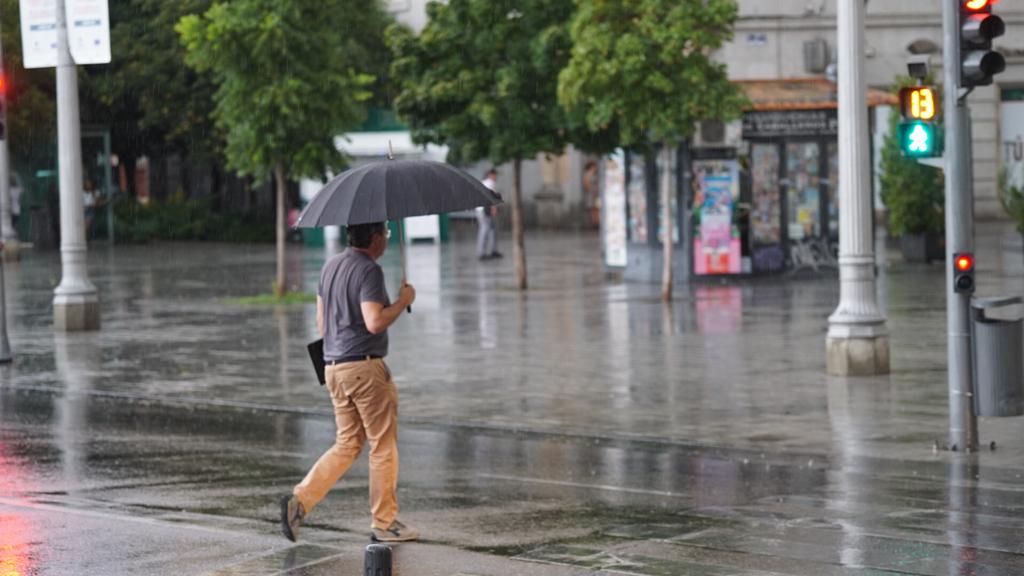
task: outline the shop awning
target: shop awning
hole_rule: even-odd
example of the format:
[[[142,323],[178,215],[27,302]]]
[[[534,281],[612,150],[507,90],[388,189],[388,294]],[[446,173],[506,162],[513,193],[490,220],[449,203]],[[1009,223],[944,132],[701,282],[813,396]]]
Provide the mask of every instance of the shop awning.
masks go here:
[[[800,78],[796,79],[742,80],[735,82],[743,88],[752,104],[751,109],[757,111],[806,110],[833,109],[837,108],[837,85],[823,78]],[[894,105],[898,103],[897,97],[889,92],[869,88],[867,92],[868,105],[871,107],[883,105]]]

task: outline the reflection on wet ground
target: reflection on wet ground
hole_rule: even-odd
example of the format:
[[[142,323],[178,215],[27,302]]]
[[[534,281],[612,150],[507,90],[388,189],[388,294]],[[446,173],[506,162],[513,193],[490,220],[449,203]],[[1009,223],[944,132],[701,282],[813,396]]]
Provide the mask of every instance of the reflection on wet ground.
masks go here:
[[[510,264],[473,261],[471,242],[412,247],[410,276],[420,292],[417,306],[393,331],[391,364],[403,398],[401,515],[426,533],[428,542],[397,547],[397,574],[552,574],[735,575],[1024,574],[1021,419],[982,421],[982,438],[997,441],[997,451],[967,456],[932,451],[946,435],[942,269],[883,262],[881,284],[892,331],[893,375],[848,381],[823,377],[825,320],[837,300],[835,279],[794,276],[729,285],[705,284],[686,289],[669,308],[657,301],[658,287],[606,282],[595,237],[533,235],[529,250],[533,288],[525,296],[514,291]],[[261,292],[272,273],[272,248],[172,245],[109,249],[101,245],[91,253],[91,273],[103,300],[103,330],[95,334],[53,335],[49,303],[59,270],[55,254],[34,254],[8,269],[11,333],[17,363],[0,372],[0,574],[359,574],[368,529],[366,465],[362,460],[311,517],[296,547],[277,536],[275,497],[292,486],[334,437],[324,391],[314,384],[303,347],[315,328],[312,307],[264,308],[231,305],[225,298]],[[1024,261],[1000,233],[980,238],[981,291],[1019,293]],[[312,292],[324,252],[305,248],[290,253],[292,281]],[[384,261],[393,287],[397,281],[397,257]]]

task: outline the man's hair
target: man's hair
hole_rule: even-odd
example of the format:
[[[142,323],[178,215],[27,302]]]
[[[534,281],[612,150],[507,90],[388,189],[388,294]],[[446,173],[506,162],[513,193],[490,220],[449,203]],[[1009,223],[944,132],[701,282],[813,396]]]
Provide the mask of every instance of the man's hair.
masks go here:
[[[348,242],[350,246],[357,248],[369,248],[373,240],[374,235],[378,234],[385,235],[386,225],[383,221],[374,223],[362,224],[347,226],[347,232]]]
[[[488,169],[486,173],[485,174],[486,176],[490,176],[492,175],[496,177],[498,173],[496,168],[492,167],[493,168]]]

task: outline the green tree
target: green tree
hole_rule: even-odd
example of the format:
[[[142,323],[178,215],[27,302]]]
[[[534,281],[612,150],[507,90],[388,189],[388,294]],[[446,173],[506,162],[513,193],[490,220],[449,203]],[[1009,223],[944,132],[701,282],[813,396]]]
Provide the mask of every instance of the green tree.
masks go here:
[[[214,119],[226,136],[225,152],[229,166],[241,175],[264,179],[273,175],[276,185],[277,271],[275,290],[279,296],[285,292],[284,246],[287,178],[292,177],[323,177],[326,172],[342,170],[346,162],[333,141],[339,135],[358,126],[365,114],[362,102],[369,98],[373,78],[358,71],[360,67],[346,52],[351,13],[369,10],[383,10],[377,1],[356,0],[234,0],[229,3],[215,3],[205,14],[185,16],[176,27],[187,50],[186,62],[199,71],[210,73],[216,85]]]
[[[12,167],[26,176],[40,169],[55,168],[56,128],[55,89],[55,77],[53,69],[27,69],[23,68],[18,0],[1,0],[0,5],[0,25],[2,29],[4,76],[4,88],[7,98],[7,135]],[[26,198],[22,201],[28,203],[30,199]]]
[[[572,53],[570,61],[559,77],[558,92],[560,103],[570,110],[581,110],[589,129],[596,131],[615,126],[624,147],[643,147],[652,143],[660,143],[668,166],[673,142],[691,137],[698,121],[710,119],[730,120],[740,113],[746,101],[741,91],[729,82],[725,65],[714,60],[711,55],[732,37],[737,8],[735,0],[576,0],[577,10],[571,25]],[[671,213],[671,185],[667,177],[662,179],[661,204],[666,228],[664,235],[663,299],[670,300],[672,293],[672,237],[668,223],[673,221]]]
[[[569,139],[569,121],[566,112],[558,105],[556,91],[558,73],[569,59],[570,47],[567,25],[573,12],[572,0],[452,0],[446,4],[431,2],[427,7],[429,22],[418,37],[398,25],[389,29],[389,43],[393,52],[392,77],[399,90],[394,109],[410,125],[415,142],[444,144],[449,147],[448,162],[461,163],[487,159],[496,164],[513,161],[514,185],[511,198],[514,258],[519,289],[527,288],[527,274],[523,238],[521,174],[522,161],[542,153],[560,154]]]
[[[199,72],[185,65],[185,48],[179,40],[175,27],[184,16],[206,12],[212,4],[212,0],[123,0],[111,14],[112,60],[110,64],[83,68],[84,115],[110,126],[114,147],[126,160],[143,155],[158,155],[176,153],[207,160],[218,159],[222,145],[222,134],[210,127],[209,119],[213,112],[215,87],[212,74]]]
[[[903,155],[896,128],[901,120],[898,110],[892,110],[889,117],[889,131],[884,140],[881,158],[880,196],[888,211],[890,232],[897,235],[912,234],[941,234],[944,230],[944,176],[942,170],[924,165]],[[914,85],[915,81],[907,76],[897,79],[894,91],[898,92],[900,88]],[[941,92],[936,92],[936,102],[942,102]],[[937,133],[942,131],[940,126]]]

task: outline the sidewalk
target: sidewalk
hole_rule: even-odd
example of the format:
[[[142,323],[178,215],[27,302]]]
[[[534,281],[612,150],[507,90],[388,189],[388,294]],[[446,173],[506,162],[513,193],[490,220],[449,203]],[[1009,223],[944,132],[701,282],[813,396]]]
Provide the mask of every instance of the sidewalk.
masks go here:
[[[970,457],[932,449],[946,440],[945,277],[942,265],[908,265],[885,253],[879,287],[891,332],[892,375],[843,381],[824,376],[826,320],[838,301],[834,277],[787,276],[682,289],[669,309],[659,301],[659,287],[606,281],[596,237],[529,233],[527,244],[531,290],[517,293],[510,261],[476,262],[471,242],[410,247],[410,278],[420,294],[412,312],[392,328],[389,362],[401,394],[403,516],[430,532],[428,545],[409,546],[402,559],[417,574],[501,575],[506,574],[946,574],[954,566],[984,574],[1022,573],[1023,419],[982,419],[981,438],[998,446]],[[7,268],[10,334],[16,362],[0,371],[0,463],[24,473],[22,484],[0,483],[0,496],[71,509],[107,506],[130,518],[150,509],[200,515],[158,521],[188,527],[216,518],[254,522],[260,537],[220,559],[215,573],[348,573],[365,543],[366,463],[359,464],[316,513],[315,538],[294,554],[325,554],[341,545],[340,555],[284,572],[290,548],[275,535],[273,496],[293,484],[333,437],[329,406],[308,365],[305,346],[315,332],[313,305],[278,308],[231,305],[226,299],[268,291],[273,271],[273,248],[176,244],[111,248],[95,244],[90,251],[90,273],[101,294],[103,329],[93,334],[54,335],[49,301],[60,274],[57,253],[33,253]],[[1020,242],[1006,226],[979,226],[979,295],[1020,294],[1024,272]],[[298,248],[290,253],[289,277],[305,291],[314,291],[324,253]],[[398,253],[393,249],[383,262],[392,292],[398,284]],[[218,528],[229,542],[246,542],[247,524]],[[0,516],[17,513],[0,499]],[[89,542],[81,529],[69,535]]]

